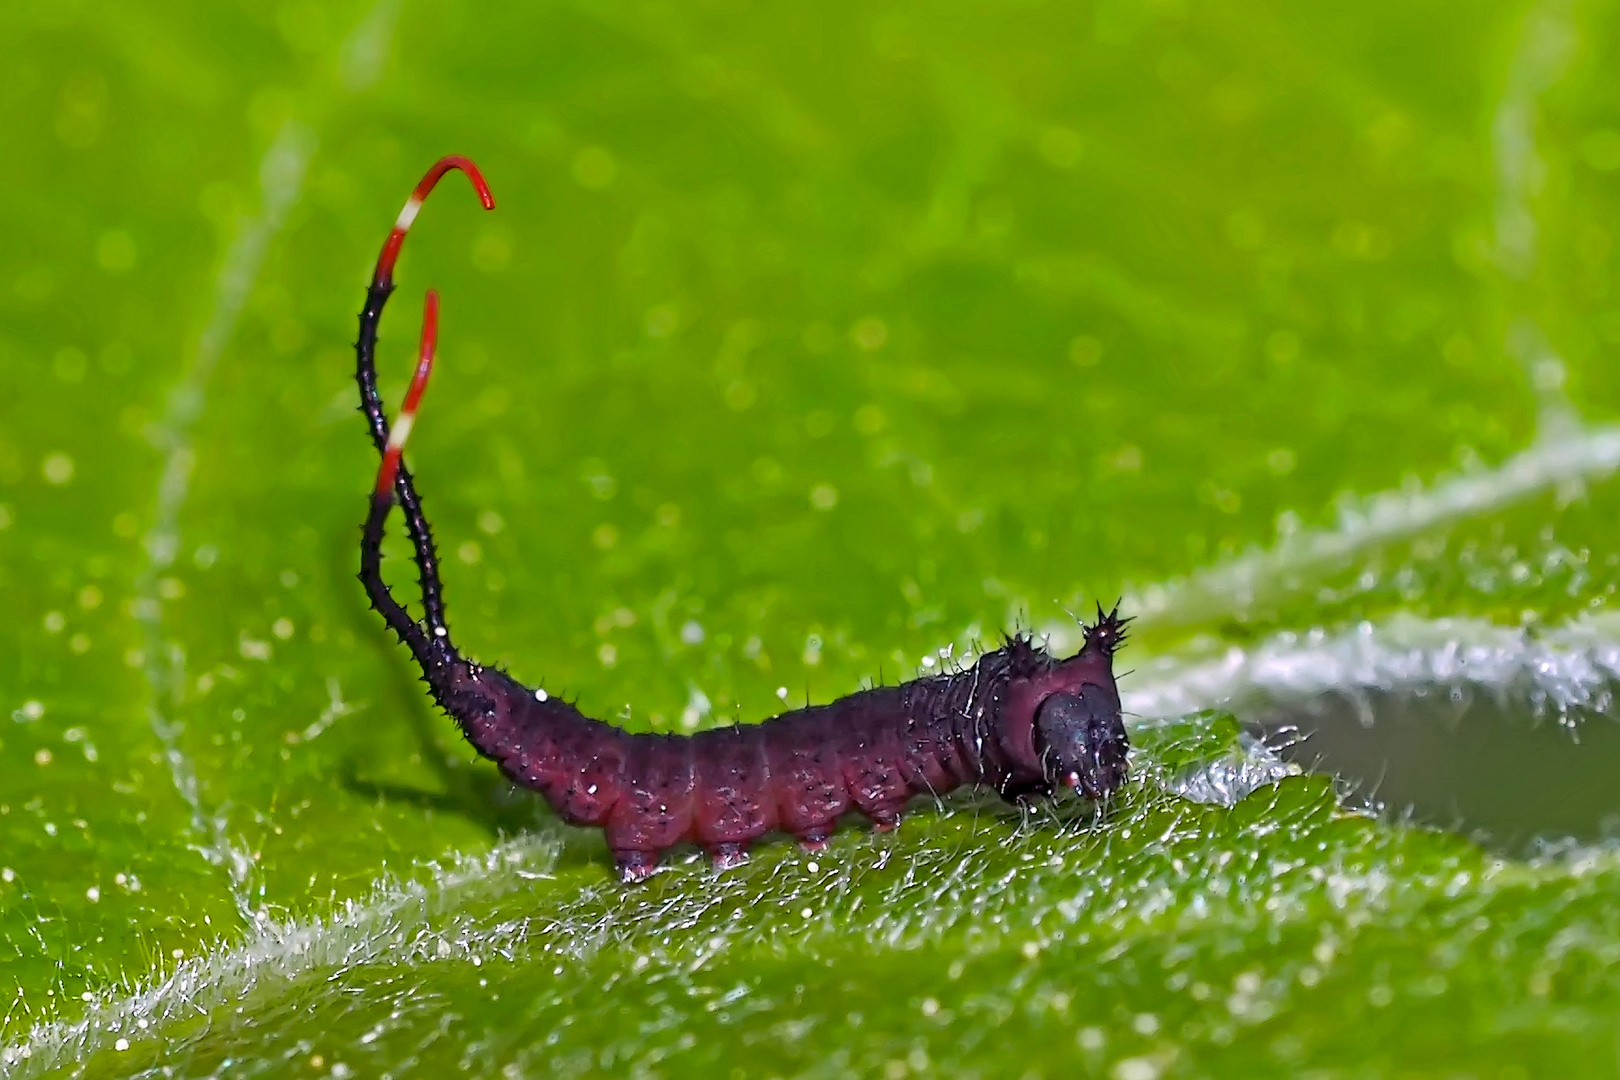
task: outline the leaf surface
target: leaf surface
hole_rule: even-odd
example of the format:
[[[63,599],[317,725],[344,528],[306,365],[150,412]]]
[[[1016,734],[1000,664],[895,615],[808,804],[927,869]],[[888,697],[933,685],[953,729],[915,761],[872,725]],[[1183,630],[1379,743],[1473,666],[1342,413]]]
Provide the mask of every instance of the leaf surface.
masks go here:
[[[1614,249],[1620,138],[1609,5],[1363,7],[1336,13],[1260,5],[535,5],[85,4],[0,10],[0,138],[14,186],[0,214],[0,583],[9,606],[0,634],[0,953],[9,975],[4,1059],[19,1075],[585,1073],[1193,1075],[1611,1071],[1619,944],[1604,734],[1620,639],[1605,606],[1620,576]],[[457,741],[352,580],[373,457],[355,409],[350,342],[369,264],[419,170],[450,150],[479,160],[500,202],[486,215],[457,181],[438,193],[413,231],[383,332],[384,397],[400,398],[426,286],[443,294],[442,359],[410,455],[444,554],[451,625],[464,650],[640,731],[748,721],[955,660],[1021,624],[1073,645],[1072,611],[1122,595],[1140,622],[1125,662],[1139,780],[1100,818],[1074,805],[1022,814],[970,796],[920,808],[894,837],[850,830],[816,858],[775,843],[726,876],[685,860],[641,890],[612,884],[599,838],[566,829]],[[1332,730],[1355,732],[1354,714],[1459,736],[1386,756],[1412,773],[1418,821],[1451,826],[1481,776],[1577,841],[1532,861],[1519,849],[1349,809],[1327,778],[1300,775],[1241,731],[1312,717],[1337,700]],[[1587,781],[1546,762],[1580,733]],[[1459,756],[1486,699],[1505,719]],[[413,577],[397,543],[387,569],[403,593]]]

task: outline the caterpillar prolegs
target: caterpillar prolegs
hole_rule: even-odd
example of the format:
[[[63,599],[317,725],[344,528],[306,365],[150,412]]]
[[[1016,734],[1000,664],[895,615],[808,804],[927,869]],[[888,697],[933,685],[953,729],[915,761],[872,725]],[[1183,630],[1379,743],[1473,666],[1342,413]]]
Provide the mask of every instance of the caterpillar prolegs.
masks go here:
[[[842,815],[859,811],[881,829],[894,828],[911,797],[985,784],[1010,801],[1072,789],[1095,801],[1111,796],[1126,779],[1128,742],[1111,663],[1129,621],[1099,608],[1076,655],[1056,658],[1026,636],[1014,635],[964,669],[853,693],[828,704],[793,710],[763,722],[680,735],[630,733],[583,715],[573,705],[460,655],[446,627],[437,553],[418,493],[401,456],[433,365],[438,315],[438,295],[428,291],[418,363],[397,421],[391,428],[377,392],[375,360],[379,319],[393,287],[394,262],[424,200],[444,173],[458,169],[469,178],[486,210],[495,202],[477,166],[452,155],[434,164],[412,193],[382,248],[365,301],[356,349],[361,405],[382,460],[363,529],[360,576],[373,606],[417,661],[437,703],[456,720],[467,740],[514,782],[535,789],[572,825],[601,827],[622,879],[640,881],[655,870],[663,853],[684,842],[700,845],[721,868],[740,863],[753,842],[773,830],[789,833],[811,850],[824,846]],[[424,618],[418,621],[393,597],[380,572],[385,521],[396,501],[402,509],[418,570]]]

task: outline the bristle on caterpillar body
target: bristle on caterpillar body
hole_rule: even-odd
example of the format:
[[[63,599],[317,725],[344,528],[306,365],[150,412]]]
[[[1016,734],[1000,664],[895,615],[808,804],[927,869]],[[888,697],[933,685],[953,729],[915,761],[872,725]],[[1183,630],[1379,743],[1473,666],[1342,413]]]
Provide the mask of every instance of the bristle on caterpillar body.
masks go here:
[[[987,785],[1008,800],[1051,795],[1067,787],[1095,800],[1110,797],[1126,779],[1128,746],[1111,662],[1129,621],[1099,607],[1079,652],[1056,658],[1026,636],[1014,636],[961,670],[861,691],[826,704],[791,711],[760,723],[679,735],[630,733],[582,714],[571,704],[461,656],[446,627],[437,554],[403,451],[433,365],[438,321],[438,296],[429,292],[418,362],[398,423],[390,427],[376,390],[376,332],[403,240],[432,186],[451,168],[466,172],[486,209],[494,202],[478,168],[466,158],[446,157],[435,165],[412,192],[381,252],[360,320],[356,367],[362,407],[382,459],[363,531],[360,576],[372,604],[415,657],[437,702],[456,720],[468,741],[514,782],[536,790],[572,825],[601,827],[621,877],[632,882],[653,873],[665,851],[684,843],[699,844],[721,868],[743,861],[752,843],[771,832],[788,833],[813,850],[824,845],[844,814],[859,812],[880,828],[894,827],[910,799],[970,785]],[[392,595],[381,574],[381,543],[386,519],[396,501],[403,511],[419,574],[425,618],[418,622]]]

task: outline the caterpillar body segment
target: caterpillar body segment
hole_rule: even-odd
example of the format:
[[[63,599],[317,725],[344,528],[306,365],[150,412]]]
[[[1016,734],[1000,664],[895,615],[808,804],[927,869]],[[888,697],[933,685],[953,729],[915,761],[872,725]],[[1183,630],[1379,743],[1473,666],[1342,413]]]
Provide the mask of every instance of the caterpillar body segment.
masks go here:
[[[683,843],[697,843],[721,868],[741,863],[753,843],[770,832],[785,832],[810,849],[823,847],[843,816],[856,811],[881,828],[894,828],[911,798],[971,785],[989,786],[1008,800],[1054,795],[1066,787],[1097,801],[1111,796],[1126,779],[1128,746],[1112,664],[1129,621],[1099,608],[1078,653],[1060,658],[1018,635],[961,670],[852,693],[829,704],[794,710],[763,722],[684,735],[631,733],[585,716],[570,703],[459,655],[445,623],[437,553],[402,451],[432,368],[438,316],[437,295],[429,292],[418,364],[398,423],[391,430],[376,392],[376,332],[402,242],[429,190],[451,168],[466,172],[486,207],[494,201],[475,164],[453,156],[437,163],[413,192],[382,250],[362,314],[356,366],[362,406],[382,460],[361,539],[361,577],[371,601],[417,661],[436,700],[457,722],[468,741],[514,782],[538,791],[569,824],[602,828],[619,874],[630,882],[654,873],[664,852]],[[386,520],[396,500],[402,507],[418,567],[424,618],[419,622],[393,597],[381,574],[381,543]]]

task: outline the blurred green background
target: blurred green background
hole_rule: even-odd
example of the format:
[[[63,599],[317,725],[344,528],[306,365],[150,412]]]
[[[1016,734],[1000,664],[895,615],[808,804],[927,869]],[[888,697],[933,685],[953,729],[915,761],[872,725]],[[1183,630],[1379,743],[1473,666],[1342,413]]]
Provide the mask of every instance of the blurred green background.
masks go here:
[[[1620,869],[1600,818],[1619,809],[1599,738],[1580,820],[1557,823],[1584,843],[1541,858],[1342,809],[1330,779],[1303,776],[1198,802],[1186,780],[1275,767],[1227,718],[1174,706],[1137,718],[1139,777],[1108,819],[965,799],[922,809],[893,837],[846,831],[819,861],[776,843],[724,878],[689,860],[637,891],[617,886],[596,835],[566,829],[462,746],[367,608],[352,570],[374,458],[355,410],[350,343],[371,262],[411,184],[442,153],[474,156],[499,199],[491,215],[452,177],[413,230],[383,334],[385,396],[399,400],[426,286],[442,290],[441,362],[411,454],[444,553],[451,624],[465,650],[633,727],[684,731],[911,675],[1018,625],[1073,636],[1067,610],[1122,596],[1141,617],[1126,693],[1168,693],[1197,658],[1229,656],[1241,671],[1193,705],[1229,705],[1248,723],[1299,719],[1253,659],[1280,648],[1288,685],[1355,697],[1401,680],[1329,669],[1299,643],[1394,633],[1420,671],[1396,692],[1460,707],[1406,719],[1455,736],[1406,763],[1437,824],[1475,825],[1440,763],[1467,742],[1524,792],[1482,796],[1511,825],[1516,798],[1565,805],[1576,794],[1519,742],[1495,746],[1430,660],[1504,627],[1503,671],[1586,672],[1584,711],[1548,711],[1544,684],[1483,677],[1507,728],[1559,750],[1603,716],[1619,637],[1602,609],[1617,585],[1620,144],[1620,13],[1613,4],[824,3],[118,3],[18,0],[0,7],[0,591],[0,1067],[20,1075],[497,1075],[1514,1076],[1620,1073]]]

